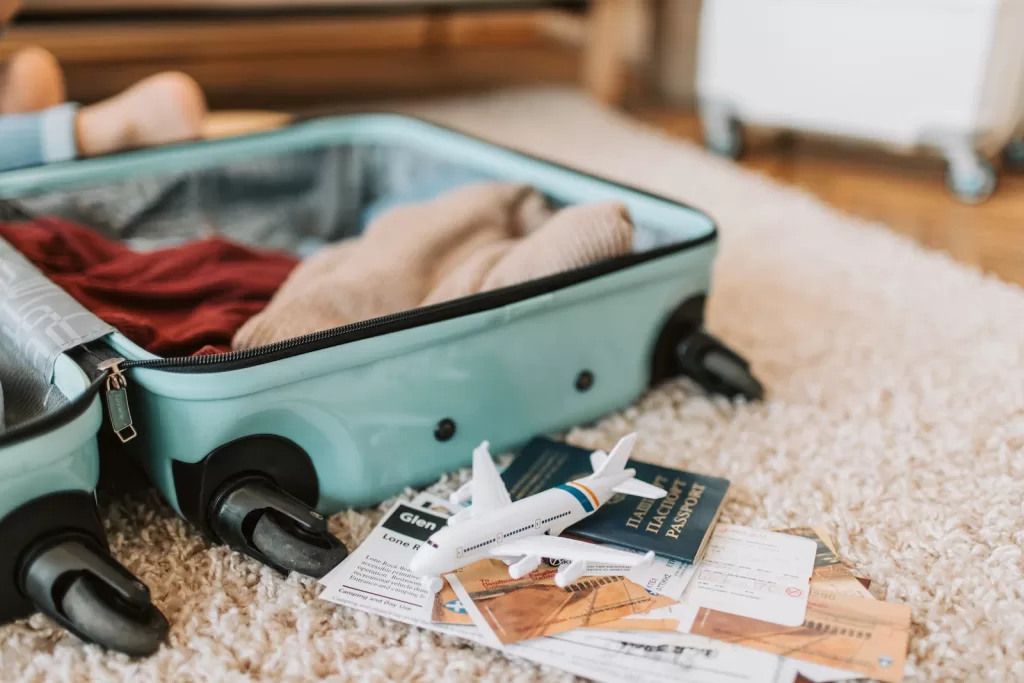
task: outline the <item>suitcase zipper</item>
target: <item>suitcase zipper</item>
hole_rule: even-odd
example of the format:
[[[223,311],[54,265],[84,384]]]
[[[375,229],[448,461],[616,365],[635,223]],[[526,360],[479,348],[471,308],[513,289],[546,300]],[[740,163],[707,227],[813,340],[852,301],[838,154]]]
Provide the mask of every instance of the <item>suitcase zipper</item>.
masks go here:
[[[266,362],[409,328],[411,320],[423,325],[489,310],[548,293],[632,266],[696,247],[715,240],[717,234],[713,231],[703,237],[650,250],[626,255],[500,289],[476,294],[450,301],[370,319],[254,348],[213,355],[163,358],[144,360],[121,360],[118,365],[121,371],[135,368],[156,369],[186,373],[200,368],[215,372],[239,369]]]
[[[137,437],[137,432],[134,428],[127,397],[127,380],[121,370],[121,364],[125,363],[125,359],[118,357],[103,361],[97,366],[98,370],[107,374],[105,385],[106,392],[105,397],[108,409],[109,419],[113,430],[123,444]]]
[[[97,368],[106,379],[106,399],[112,428],[124,444],[138,436],[133,425],[128,402],[126,370],[137,368],[183,372],[207,368],[211,371],[226,371],[250,366],[252,361],[266,362],[408,328],[409,321],[418,320],[421,325],[488,310],[544,294],[634,265],[711,242],[717,237],[713,231],[704,237],[655,249],[638,254],[631,254],[520,284],[451,301],[392,314],[245,350],[205,356],[178,357],[143,360],[128,360],[118,357],[101,362]]]

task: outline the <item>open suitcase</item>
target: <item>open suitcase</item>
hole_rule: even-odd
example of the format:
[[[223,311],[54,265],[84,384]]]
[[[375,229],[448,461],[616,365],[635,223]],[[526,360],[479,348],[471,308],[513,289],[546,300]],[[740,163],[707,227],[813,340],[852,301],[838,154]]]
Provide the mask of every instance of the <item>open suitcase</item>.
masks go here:
[[[693,208],[559,166],[416,119],[387,113],[311,119],[271,133],[131,153],[0,175],[0,195],[6,208],[33,215],[56,214],[108,231],[129,212],[145,216],[154,234],[165,235],[212,223],[225,235],[244,224],[250,241],[273,245],[286,229],[336,240],[353,234],[352,213],[367,202],[385,199],[434,176],[459,174],[531,183],[555,205],[616,198],[627,204],[636,227],[632,254],[525,283],[239,352],[178,358],[156,358],[92,315],[87,343],[71,351],[84,416],[74,423],[91,449],[100,416],[99,393],[118,447],[136,456],[173,508],[216,542],[223,542],[279,570],[322,575],[344,556],[344,547],[329,533],[323,516],[348,507],[369,505],[470,463],[472,449],[486,438],[498,450],[514,449],[533,436],[589,421],[631,403],[653,384],[684,374],[708,390],[731,396],[760,397],[761,387],[741,358],[705,332],[701,323],[717,241],[713,221]],[[0,467],[19,454],[26,461],[38,459],[46,446],[41,440],[10,445],[0,440]],[[267,229],[253,238],[253,223],[271,216]],[[299,208],[286,221],[276,211],[287,204]]]

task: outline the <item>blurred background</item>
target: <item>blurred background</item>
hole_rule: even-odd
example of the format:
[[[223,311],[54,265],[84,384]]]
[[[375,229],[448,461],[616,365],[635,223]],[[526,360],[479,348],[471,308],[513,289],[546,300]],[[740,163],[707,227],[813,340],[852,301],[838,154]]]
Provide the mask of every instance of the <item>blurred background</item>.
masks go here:
[[[208,123],[209,136],[227,135],[284,123],[288,117],[356,107],[362,103],[531,85],[566,85],[579,88],[636,118],[765,174],[807,189],[844,210],[879,222],[1007,280],[1024,284],[1024,149],[1019,140],[1024,131],[1024,1],[1004,0],[583,0],[554,2],[503,0],[30,0],[0,43],[1,59],[24,46],[39,45],[54,53],[65,69],[69,98],[85,103],[113,95],[143,77],[162,70],[183,70],[202,84],[214,113]]]

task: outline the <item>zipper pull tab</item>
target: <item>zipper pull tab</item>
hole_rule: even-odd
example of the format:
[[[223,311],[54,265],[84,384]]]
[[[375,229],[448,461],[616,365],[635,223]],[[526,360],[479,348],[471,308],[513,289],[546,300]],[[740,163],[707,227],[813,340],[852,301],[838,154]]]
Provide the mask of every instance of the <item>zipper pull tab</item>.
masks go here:
[[[118,357],[101,362],[97,367],[102,372],[110,371],[106,381],[106,399],[111,426],[122,443],[126,443],[137,436],[131,417],[127,395],[127,380],[119,366],[125,359]]]

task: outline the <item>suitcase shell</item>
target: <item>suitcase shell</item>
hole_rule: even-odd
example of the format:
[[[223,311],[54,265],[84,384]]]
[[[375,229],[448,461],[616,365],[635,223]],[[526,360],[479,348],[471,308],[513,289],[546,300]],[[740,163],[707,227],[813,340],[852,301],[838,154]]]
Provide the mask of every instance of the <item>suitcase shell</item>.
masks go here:
[[[108,554],[106,539],[98,513],[95,493],[100,470],[97,434],[103,415],[98,392],[100,382],[91,383],[84,371],[66,355],[59,356],[54,365],[53,385],[68,401],[58,409],[0,434],[0,625],[42,611],[82,639],[135,656],[152,653],[167,635],[168,623],[150,602],[148,590]],[[119,592],[132,606],[130,615],[96,592],[100,584]]]
[[[506,149],[417,119],[387,113],[317,119],[259,135],[128,154],[9,174],[0,179],[0,197],[9,198],[92,187],[159,172],[191,172],[323,146],[379,144],[411,149],[494,177],[531,183],[557,202],[571,203],[613,198],[625,201],[637,225],[650,227],[654,241],[631,256],[543,279],[256,350],[190,359],[158,359],[116,332],[105,339],[114,354],[123,357],[130,407],[138,437],[127,443],[175,510],[209,534],[279,568],[297,568],[240,532],[265,503],[232,498],[224,491],[254,474],[316,512],[303,520],[300,509],[286,516],[310,529],[317,518],[353,506],[367,506],[468,464],[474,447],[487,439],[496,452],[515,448],[533,436],[589,421],[630,404],[654,383],[685,372],[708,388],[734,395],[761,390],[751,376],[744,389],[701,366],[698,359],[710,349],[743,371],[746,363],[702,332],[703,305],[716,248],[716,230],[711,218],[689,207]]]

